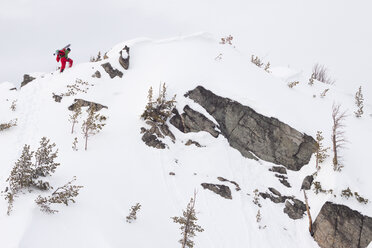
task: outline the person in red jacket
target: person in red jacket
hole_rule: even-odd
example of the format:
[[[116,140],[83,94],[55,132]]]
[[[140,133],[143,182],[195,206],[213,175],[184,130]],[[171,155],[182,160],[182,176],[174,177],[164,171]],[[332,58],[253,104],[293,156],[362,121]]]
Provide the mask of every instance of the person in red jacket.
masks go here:
[[[57,52],[57,56],[56,60],[57,62],[61,61],[61,67],[60,72],[62,73],[64,71],[66,64],[66,62],[69,62],[69,67],[71,67],[73,63],[73,60],[69,58],[68,59],[68,55],[71,50],[72,49],[68,48],[66,49],[58,50]]]

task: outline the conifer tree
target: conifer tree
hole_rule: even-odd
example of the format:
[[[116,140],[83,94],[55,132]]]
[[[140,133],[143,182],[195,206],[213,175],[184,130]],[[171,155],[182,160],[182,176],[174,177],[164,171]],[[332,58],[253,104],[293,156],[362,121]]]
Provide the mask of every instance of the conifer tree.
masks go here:
[[[137,219],[137,213],[140,209],[141,208],[141,204],[137,203],[136,205],[132,206],[130,210],[130,214],[126,217],[126,221],[129,223],[133,222],[132,221]]]
[[[72,124],[71,134],[72,133],[74,132],[74,127],[76,123],[77,125],[78,121],[78,120],[82,113],[81,106],[81,102],[79,101],[77,101],[75,105],[73,110],[73,114],[70,115],[70,119],[69,120]]]
[[[322,142],[324,138],[321,131],[317,131],[316,138],[317,143],[316,156],[316,168],[319,169],[319,164],[324,162],[325,159],[329,156],[327,153],[327,152],[330,148],[329,147],[325,148],[323,146]]]
[[[81,129],[82,127],[82,132],[85,139],[85,150],[87,150],[87,145],[88,139],[89,137],[98,133],[102,130],[103,126],[105,126],[105,123],[103,123],[106,119],[106,117],[102,115],[98,114],[95,113],[95,107],[91,106],[91,107],[87,109],[88,114],[87,118],[83,123]]]
[[[359,118],[363,115],[363,109],[364,105],[363,102],[364,100],[362,92],[361,85],[355,95],[355,104],[356,104],[358,108],[356,112],[354,112],[356,117]]]
[[[196,236],[196,232],[203,232],[204,230],[201,226],[197,225],[196,222],[198,220],[196,216],[195,210],[196,192],[194,192],[194,197],[190,199],[190,201],[187,206],[187,209],[183,211],[183,216],[181,217],[172,217],[173,221],[181,225],[180,229],[181,229],[182,238],[178,242],[182,244],[182,248],[193,248],[195,243],[191,240]]]

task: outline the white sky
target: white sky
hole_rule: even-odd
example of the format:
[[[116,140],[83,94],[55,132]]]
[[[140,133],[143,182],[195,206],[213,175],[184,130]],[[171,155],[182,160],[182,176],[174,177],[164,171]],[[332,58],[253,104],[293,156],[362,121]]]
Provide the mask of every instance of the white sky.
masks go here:
[[[319,0],[308,1],[292,0],[232,0],[228,1],[216,0],[190,0],[186,1],[172,0],[142,1],[126,0],[86,1],[66,0],[62,1],[46,0],[0,0],[0,67],[0,82],[7,81],[19,84],[24,73],[37,72],[47,72],[55,69],[57,65],[52,55],[55,50],[71,42],[72,50],[70,56],[76,63],[87,62],[92,55],[96,55],[98,50],[106,51],[119,42],[139,37],[147,37],[157,39],[189,34],[201,31],[211,32],[217,38],[230,34],[234,36],[234,43],[241,52],[254,53],[270,61],[273,66],[290,66],[309,73],[314,63],[326,64],[337,83],[353,89],[358,85],[371,89],[372,79],[370,75],[372,54],[371,46],[372,42],[371,16],[372,2],[365,0],[358,1],[336,0],[325,1]]]

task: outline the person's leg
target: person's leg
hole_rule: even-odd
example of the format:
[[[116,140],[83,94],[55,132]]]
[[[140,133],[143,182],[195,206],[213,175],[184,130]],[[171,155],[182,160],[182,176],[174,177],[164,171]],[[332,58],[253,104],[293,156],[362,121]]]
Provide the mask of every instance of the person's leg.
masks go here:
[[[66,58],[62,57],[64,58],[61,58],[61,68],[60,72],[63,72],[65,68],[66,62]]]
[[[69,62],[69,67],[72,67],[73,63],[73,60],[69,58],[68,59],[67,61]]]

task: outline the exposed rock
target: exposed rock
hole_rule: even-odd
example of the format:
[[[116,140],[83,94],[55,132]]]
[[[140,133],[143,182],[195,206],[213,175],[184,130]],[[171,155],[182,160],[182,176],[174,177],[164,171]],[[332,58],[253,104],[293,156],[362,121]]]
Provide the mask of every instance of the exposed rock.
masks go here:
[[[159,138],[165,138],[165,136],[166,136],[170,137],[173,143],[175,142],[175,138],[174,134],[170,131],[168,125],[166,124],[161,124],[153,122],[154,121],[147,120],[146,123],[147,124],[151,126],[151,129],[149,130],[151,134],[157,134],[155,135]]]
[[[176,174],[173,172],[169,172],[169,175],[174,176]]]
[[[190,139],[184,144],[187,146],[189,146],[193,144],[194,145],[198,147],[202,147],[199,143]]]
[[[142,141],[146,143],[145,144],[151,147],[153,147],[159,149],[165,149],[166,147],[166,145],[161,141],[153,134],[152,134],[149,132],[145,132],[143,136],[142,137]]]
[[[309,175],[305,177],[302,183],[301,190],[303,189],[306,190],[310,190],[313,180],[314,179],[312,175]]]
[[[286,200],[285,205],[285,209],[284,207],[283,212],[287,214],[291,219],[301,219],[303,216],[306,210],[306,205],[301,201],[297,199],[291,199],[291,200],[293,203],[294,204],[290,203],[290,200]]]
[[[204,189],[208,189],[221,196],[227,199],[232,199],[231,192],[230,188],[228,186],[216,184],[203,183],[201,184]]]
[[[30,82],[36,79],[36,78],[33,77],[27,74],[24,74],[24,78],[22,83],[21,81],[21,87],[25,86],[26,85]]]
[[[364,216],[360,213],[347,207],[347,206],[335,204],[330,202],[326,202],[320,211],[313,225],[313,237],[321,248],[366,248],[372,240],[372,217]]]
[[[54,95],[52,97],[54,98],[55,102],[61,102],[62,98],[62,96],[54,94],[55,93],[51,93]]]
[[[73,111],[75,108],[75,106],[80,105],[82,107],[92,107],[96,110],[94,111],[99,111],[103,108],[105,108],[107,109],[108,107],[101,104],[89,101],[88,101],[81,99],[74,99],[74,103],[67,108],[71,111]]]
[[[12,88],[8,90],[13,90],[17,91],[17,88],[15,87]]]
[[[285,186],[289,188],[291,187],[290,183],[286,180],[289,178],[283,175],[277,174],[274,175],[279,178],[279,182],[283,184]]]
[[[173,112],[175,115],[170,119],[170,123],[180,130],[180,131],[185,133],[194,132],[205,131],[209,133],[214,137],[217,138],[219,134],[219,132],[215,129],[216,125],[210,120],[202,114],[192,109],[187,105],[183,108],[184,112],[180,115],[176,109],[175,108]]]
[[[281,174],[287,174],[287,171],[285,167],[278,166],[274,166],[270,169],[268,170],[274,172]]]
[[[120,76],[118,77],[122,78],[123,74],[121,71],[117,69],[113,69],[113,68],[109,62],[106,63],[101,65],[104,69],[109,75],[112,78],[117,77],[115,76]]]
[[[120,65],[126,70],[128,70],[129,66],[129,58],[130,60],[129,52],[130,48],[126,46],[118,53],[120,53],[119,60]]]
[[[231,183],[235,185],[236,186],[235,190],[236,188],[236,191],[240,191],[241,189],[239,185],[239,184],[234,181],[231,181],[222,177],[217,177],[218,180],[224,182],[226,181]]]
[[[230,145],[240,151],[242,155],[248,158],[256,159],[256,156],[261,159],[270,162],[283,165],[288,169],[298,171],[303,166],[309,162],[312,154],[316,149],[316,141],[310,136],[303,134],[275,118],[270,118],[257,113],[251,108],[230,99],[218,96],[201,86],[199,86],[184,95],[193,100],[205,108],[208,113],[213,116],[218,123],[222,134],[227,138]]]
[[[272,202],[277,203],[283,203],[288,199],[293,199],[293,197],[289,196],[282,196],[280,192],[273,188],[269,188],[269,189],[272,193],[276,195],[276,196],[273,195],[269,193],[265,193],[261,192],[258,194],[264,199],[269,198]]]
[[[101,74],[98,70],[91,76],[94,78],[101,78]]]

